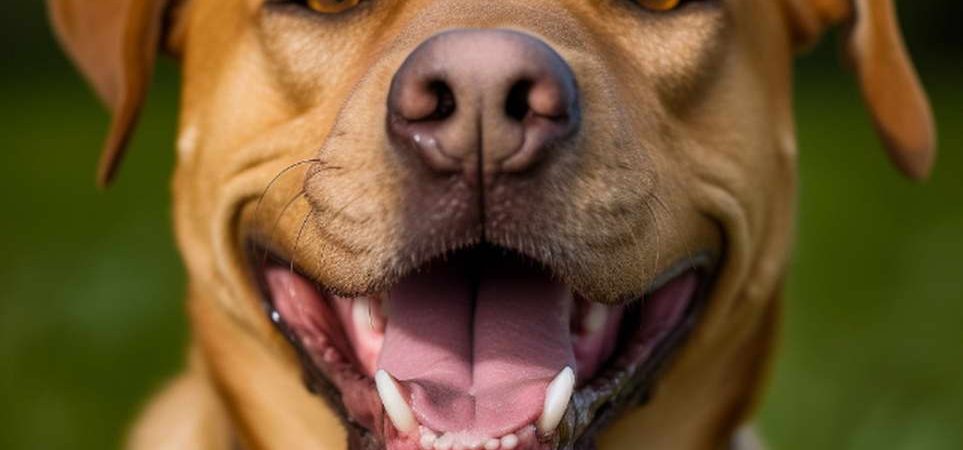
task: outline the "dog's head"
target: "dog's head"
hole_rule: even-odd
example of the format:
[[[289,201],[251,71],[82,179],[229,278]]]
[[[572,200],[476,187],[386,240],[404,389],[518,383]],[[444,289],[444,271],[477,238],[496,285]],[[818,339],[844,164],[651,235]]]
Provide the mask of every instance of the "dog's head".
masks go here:
[[[790,94],[792,56],[835,24],[846,25],[847,47],[870,111],[892,159],[911,177],[925,177],[932,162],[933,132],[929,109],[901,42],[889,0],[457,0],[114,0],[108,1],[54,0],[52,11],[63,42],[115,114],[101,169],[101,182],[111,179],[145,94],[156,48],[164,47],[183,60],[183,91],[174,192],[177,236],[189,270],[192,320],[202,360],[245,444],[305,449],[307,444],[401,449],[590,447],[599,439],[609,448],[706,448],[728,438],[750,408],[777,314],[774,302],[784,275],[794,215],[796,153]]]

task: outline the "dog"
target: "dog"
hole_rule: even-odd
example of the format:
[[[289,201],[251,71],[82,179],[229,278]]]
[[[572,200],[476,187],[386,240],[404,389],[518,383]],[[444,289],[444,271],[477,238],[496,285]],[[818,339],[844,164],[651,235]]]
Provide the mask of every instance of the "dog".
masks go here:
[[[192,332],[187,368],[151,402],[129,436],[129,448],[292,449],[747,449],[759,446],[748,425],[770,365],[793,234],[797,154],[791,97],[793,58],[832,28],[842,28],[846,53],[887,154],[909,178],[924,179],[933,165],[935,133],[930,107],[905,49],[890,0],[51,0],[51,19],[61,43],[113,114],[97,179],[105,186],[113,179],[145,98],[158,51],[179,59],[183,76],[173,200],[177,242],[189,274],[188,307]]]

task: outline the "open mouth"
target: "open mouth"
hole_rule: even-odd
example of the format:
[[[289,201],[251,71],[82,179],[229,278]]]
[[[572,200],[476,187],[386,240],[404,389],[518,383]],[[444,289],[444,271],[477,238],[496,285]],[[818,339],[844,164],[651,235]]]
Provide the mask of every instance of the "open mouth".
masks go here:
[[[711,277],[709,258],[699,257],[684,261],[662,274],[642,298],[626,304],[608,305],[586,301],[553,277],[543,265],[507,250],[488,246],[477,246],[432,261],[384,292],[350,298],[334,295],[304,276],[287,262],[269,258],[258,264],[267,313],[300,353],[308,386],[340,412],[351,430],[351,448],[387,448],[391,450],[517,449],[579,448],[594,442],[595,433],[625,409],[644,402],[662,366],[694,325]]]

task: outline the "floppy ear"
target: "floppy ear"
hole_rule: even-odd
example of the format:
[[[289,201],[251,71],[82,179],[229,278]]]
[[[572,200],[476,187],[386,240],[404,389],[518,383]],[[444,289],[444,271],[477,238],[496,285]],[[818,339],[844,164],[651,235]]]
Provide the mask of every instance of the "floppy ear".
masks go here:
[[[153,71],[161,36],[165,12],[168,0],[48,0],[51,21],[62,46],[108,108],[112,116],[109,132],[103,149],[98,172],[98,182],[103,188],[111,182],[122,158],[143,104]]]
[[[865,103],[871,114],[876,128],[893,163],[907,176],[916,180],[926,179],[931,172],[935,157],[935,128],[931,108],[904,44],[892,0],[787,0],[797,46],[803,48],[813,44],[830,26],[841,25],[845,27],[845,50],[857,76]]]

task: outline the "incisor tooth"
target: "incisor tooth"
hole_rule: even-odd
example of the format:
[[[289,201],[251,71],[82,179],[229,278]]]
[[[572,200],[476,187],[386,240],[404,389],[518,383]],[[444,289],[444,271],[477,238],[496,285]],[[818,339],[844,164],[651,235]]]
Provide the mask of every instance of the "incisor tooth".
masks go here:
[[[445,433],[435,441],[434,446],[435,450],[448,450],[452,448],[453,442],[453,436],[449,433]]]
[[[431,450],[434,448],[434,444],[437,439],[435,435],[431,434],[423,434],[420,439],[420,445],[423,450]]]
[[[501,448],[508,450],[513,450],[517,446],[518,442],[518,437],[514,434],[509,434],[502,437],[500,441]]]
[[[565,367],[553,380],[549,385],[546,391],[544,406],[542,414],[537,423],[538,432],[544,435],[549,434],[555,430],[561,421],[567,408],[573,393],[575,384],[575,378],[574,371],[569,367]]]
[[[379,370],[375,375],[376,388],[381,399],[386,412],[389,418],[399,432],[407,434],[415,430],[418,425],[410,408],[401,393],[397,383],[390,374],[383,370]]]

